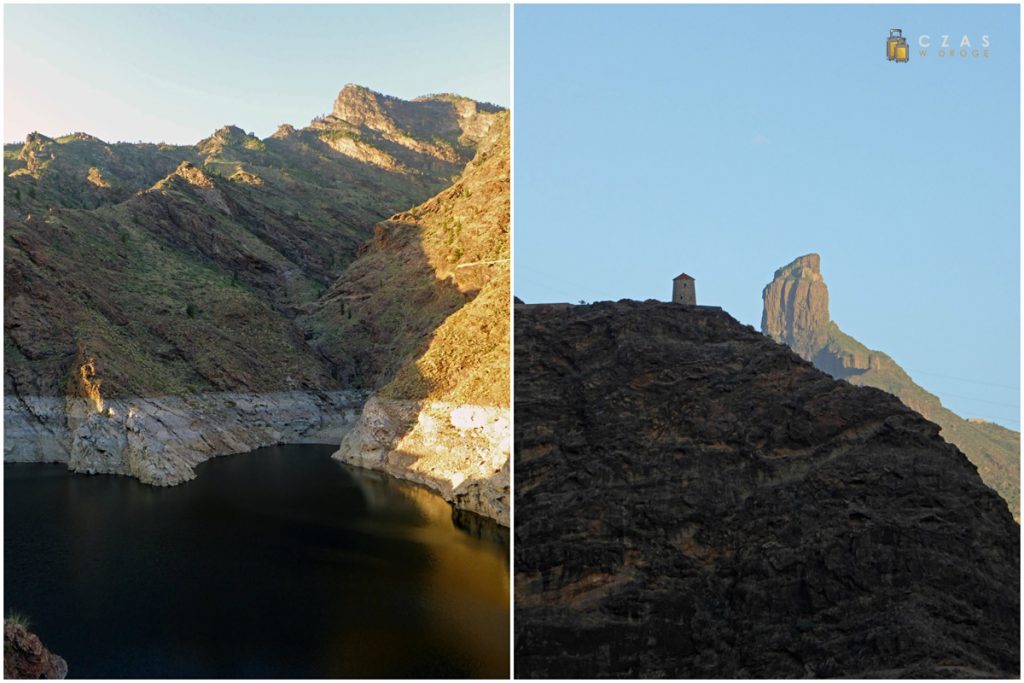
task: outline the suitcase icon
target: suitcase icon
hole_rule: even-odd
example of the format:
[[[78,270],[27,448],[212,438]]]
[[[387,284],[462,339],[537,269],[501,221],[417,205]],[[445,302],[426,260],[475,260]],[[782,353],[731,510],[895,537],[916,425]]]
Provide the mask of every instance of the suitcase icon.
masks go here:
[[[906,40],[902,35],[902,30],[898,28],[892,28],[890,31],[886,46],[888,60],[898,62],[907,62],[909,59],[909,47]]]

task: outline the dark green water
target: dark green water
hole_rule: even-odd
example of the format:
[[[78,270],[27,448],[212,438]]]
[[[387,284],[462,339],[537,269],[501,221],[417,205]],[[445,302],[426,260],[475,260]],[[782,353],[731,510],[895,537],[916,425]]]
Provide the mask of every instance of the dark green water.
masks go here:
[[[509,587],[507,530],[475,517],[471,533],[453,524],[451,506],[425,489],[330,460],[331,446],[277,446],[209,461],[197,467],[198,479],[174,488],[151,488],[126,477],[73,475],[62,465],[5,464],[5,609],[23,613],[49,649],[68,660],[70,678],[151,677],[325,678],[330,677],[507,677],[509,672]]]

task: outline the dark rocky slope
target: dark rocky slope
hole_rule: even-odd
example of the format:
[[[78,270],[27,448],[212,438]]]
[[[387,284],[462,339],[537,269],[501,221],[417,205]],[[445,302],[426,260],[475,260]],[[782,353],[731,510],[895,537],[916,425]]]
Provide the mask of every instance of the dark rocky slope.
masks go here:
[[[1019,530],[1002,500],[981,481],[973,464],[938,435],[939,429],[887,393],[834,380],[779,344],[717,310],[625,301],[575,307],[517,306],[515,312],[515,533],[516,675],[522,677],[783,677],[1018,676],[1019,666]]]
[[[868,348],[842,331],[830,318],[828,289],[820,271],[820,255],[811,253],[800,257],[776,271],[773,280],[763,290],[762,332],[787,345],[818,368],[838,379],[844,379],[854,384],[876,387],[895,395],[908,406],[940,426],[943,438],[959,448],[977,467],[982,479],[1005,499],[1016,520],[1020,519],[1020,433],[983,420],[964,419],[943,406],[939,398],[923,389],[888,355]]]

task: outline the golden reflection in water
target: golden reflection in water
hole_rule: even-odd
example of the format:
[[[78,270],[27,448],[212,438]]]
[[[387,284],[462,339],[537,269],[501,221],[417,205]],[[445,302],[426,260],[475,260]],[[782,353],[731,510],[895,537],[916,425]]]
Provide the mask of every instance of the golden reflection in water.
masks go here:
[[[418,526],[402,526],[400,533],[407,534],[429,552],[428,588],[446,609],[434,611],[433,633],[440,642],[472,643],[472,652],[487,652],[490,658],[507,657],[510,601],[510,584],[508,547],[481,540],[455,526],[452,506],[439,495],[417,484],[398,481],[386,474],[352,467],[352,471],[360,485],[370,511],[380,512],[400,506],[415,513],[423,522]],[[358,635],[359,647],[380,648],[382,653],[394,651],[394,643],[389,634],[367,630]],[[481,604],[489,606],[489,610],[478,609]],[[348,641],[345,647],[352,647],[355,643]],[[490,520],[479,520],[484,524],[490,524]]]

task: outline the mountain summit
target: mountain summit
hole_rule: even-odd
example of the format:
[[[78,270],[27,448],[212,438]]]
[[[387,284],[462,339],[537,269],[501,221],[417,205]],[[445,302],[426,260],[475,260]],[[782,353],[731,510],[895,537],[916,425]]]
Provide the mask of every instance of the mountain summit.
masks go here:
[[[821,260],[819,254],[812,253],[800,257],[775,272],[773,280],[763,289],[762,332],[790,348],[824,372],[854,384],[876,387],[895,395],[905,404],[942,427],[942,436],[962,451],[978,469],[983,481],[998,492],[1007,502],[1015,518],[1019,520],[1020,501],[1019,484],[1020,434],[989,422],[964,419],[944,407],[938,397],[919,387],[892,358],[881,352],[872,350],[846,334],[830,319],[828,290],[820,269]]]

